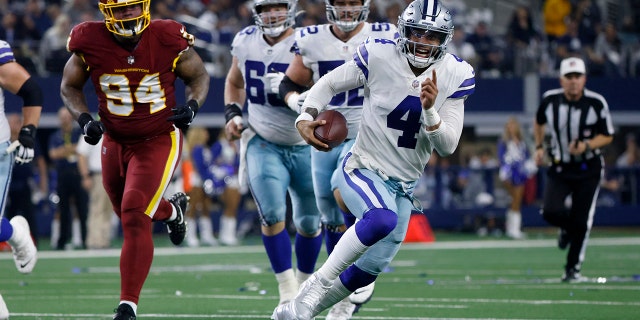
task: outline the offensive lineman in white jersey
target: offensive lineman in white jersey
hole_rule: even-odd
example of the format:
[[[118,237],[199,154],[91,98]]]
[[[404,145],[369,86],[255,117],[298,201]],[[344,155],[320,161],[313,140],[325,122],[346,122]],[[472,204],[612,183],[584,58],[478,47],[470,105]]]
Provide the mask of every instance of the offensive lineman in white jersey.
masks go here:
[[[365,97],[362,119],[354,146],[343,162],[343,174],[338,186],[345,203],[352,213],[360,220],[345,232],[326,262],[303,284],[294,300],[277,308],[271,317],[275,319],[310,319],[350,294],[353,290],[375,279],[391,261],[399,249],[406,232],[411,211],[418,205],[414,203],[413,190],[434,149],[443,157],[455,152],[462,131],[465,98],[475,90],[474,69],[463,60],[446,52],[446,45],[452,39],[453,27],[450,12],[436,0],[415,0],[407,7],[399,18],[398,25],[400,40],[370,38],[358,48],[353,59],[321,78],[311,89],[303,105],[304,112],[296,119],[296,126],[306,141],[318,149],[325,150],[329,147],[313,137],[313,129],[323,122],[313,120],[336,93],[365,85]]]
[[[33,160],[37,127],[40,119],[43,101],[43,95],[40,86],[31,76],[16,60],[9,43],[0,39],[0,185],[2,189],[0,193],[0,242],[6,241],[10,244],[13,254],[15,265],[19,272],[25,274],[31,273],[37,261],[37,249],[31,235],[29,224],[23,216],[17,215],[10,220],[4,216],[10,182],[13,168],[16,163],[21,164],[29,163]],[[11,142],[11,129],[5,113],[5,102],[3,89],[18,96],[23,100],[22,113],[22,125],[17,140]],[[0,297],[0,319],[9,319],[9,312],[1,294]]]
[[[295,130],[294,122],[298,114],[289,109],[277,95],[270,92],[269,79],[265,77],[269,70],[285,71],[294,55],[289,51],[294,41],[294,28],[296,9],[296,0],[258,0],[254,2],[253,12],[256,25],[247,27],[238,33],[232,43],[233,62],[226,79],[224,96],[227,137],[232,140],[242,138],[240,174],[240,181],[244,180],[244,162],[249,187],[257,205],[260,218],[263,243],[278,283],[280,303],[284,303],[294,298],[301,282],[313,273],[322,243],[319,212],[315,203],[310,165],[310,148]],[[290,194],[294,223],[296,227],[295,251],[297,263],[297,273],[293,271],[291,241],[285,225],[287,190]],[[243,126],[241,107],[247,99],[248,104],[248,127]]]
[[[369,37],[391,39],[397,38],[397,27],[388,23],[372,23],[366,22],[369,12],[370,0],[325,0],[328,24],[310,26],[297,30],[294,45],[291,50],[296,54],[286,72],[283,82],[279,80],[283,73],[271,73],[273,91],[278,92],[292,110],[300,112],[298,102],[303,101],[307,93],[306,88],[310,86],[322,76],[347,61],[352,60],[355,49]],[[322,216],[327,253],[331,254],[335,245],[346,229],[354,223],[355,217],[345,208],[341,209],[337,201],[340,197],[336,182],[342,174],[342,161],[354,143],[361,117],[364,97],[364,87],[360,87],[341,93],[333,97],[326,108],[340,111],[346,117],[349,131],[346,141],[329,151],[311,150],[311,164],[316,202]],[[334,306],[327,316],[327,320],[349,318],[364,303],[370,299],[373,292],[374,282],[364,288],[359,288],[351,297]]]

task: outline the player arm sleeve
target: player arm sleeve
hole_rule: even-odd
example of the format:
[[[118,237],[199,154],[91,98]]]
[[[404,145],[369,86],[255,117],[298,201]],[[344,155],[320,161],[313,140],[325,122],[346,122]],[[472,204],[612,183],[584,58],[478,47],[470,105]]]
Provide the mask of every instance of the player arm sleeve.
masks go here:
[[[331,71],[319,79],[317,83],[312,86],[306,98],[302,108],[306,113],[306,108],[313,108],[320,112],[324,110],[326,106],[336,94],[352,89],[357,88],[365,84],[362,72],[353,61],[349,61]]]
[[[456,149],[463,129],[464,111],[464,99],[448,99],[447,98],[438,112],[442,121],[438,129],[426,132],[432,145],[439,155],[444,157],[452,154]]]

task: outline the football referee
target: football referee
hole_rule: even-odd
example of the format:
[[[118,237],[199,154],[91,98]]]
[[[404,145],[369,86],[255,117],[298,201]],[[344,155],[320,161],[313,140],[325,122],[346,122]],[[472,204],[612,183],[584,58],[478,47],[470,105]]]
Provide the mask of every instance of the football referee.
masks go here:
[[[584,280],[580,273],[586,250],[587,242],[595,211],[595,205],[599,190],[600,182],[604,174],[604,161],[600,149],[612,142],[614,132],[607,102],[601,95],[585,88],[586,78],[586,70],[584,60],[573,57],[561,60],[560,71],[560,82],[561,88],[550,90],[544,93],[534,121],[534,137],[536,145],[535,159],[538,166],[542,165],[546,150],[551,161],[547,174],[542,212],[543,217],[547,222],[560,228],[558,243],[560,249],[568,249],[564,274],[561,281],[572,282]],[[542,145],[547,127],[551,137],[549,146]],[[572,197],[568,208],[565,201],[568,196]]]

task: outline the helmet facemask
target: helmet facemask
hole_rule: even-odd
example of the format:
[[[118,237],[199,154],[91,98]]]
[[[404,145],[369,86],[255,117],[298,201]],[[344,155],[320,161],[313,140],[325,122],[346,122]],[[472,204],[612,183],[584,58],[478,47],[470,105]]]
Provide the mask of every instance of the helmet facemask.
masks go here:
[[[332,0],[325,0],[327,20],[336,25],[344,32],[349,32],[353,30],[362,22],[367,20],[369,12],[370,0],[364,0],[362,6],[336,6],[331,4]]]
[[[262,30],[265,35],[272,37],[278,37],[287,29],[295,24],[295,1],[283,1],[264,0],[260,1],[255,1],[255,4],[253,8],[253,14],[256,25]],[[268,5],[274,6],[279,5],[286,6],[286,11],[267,11],[263,12],[263,7]]]
[[[111,0],[101,0],[99,7],[105,18],[105,25],[109,31],[119,36],[126,37],[133,37],[139,35],[147,28],[150,23],[150,0],[115,1]],[[118,16],[122,16],[122,13],[128,10],[133,10],[132,7],[140,6],[140,15],[132,18],[118,18]]]
[[[446,49],[453,36],[453,26],[451,16],[446,8],[442,7],[436,0],[416,0],[408,6],[398,20],[398,29],[400,36],[398,43],[398,50],[407,58],[411,65],[417,68],[426,68],[430,65],[443,59],[446,54]],[[428,42],[437,42],[437,45],[424,43],[412,40],[411,37],[432,40]]]

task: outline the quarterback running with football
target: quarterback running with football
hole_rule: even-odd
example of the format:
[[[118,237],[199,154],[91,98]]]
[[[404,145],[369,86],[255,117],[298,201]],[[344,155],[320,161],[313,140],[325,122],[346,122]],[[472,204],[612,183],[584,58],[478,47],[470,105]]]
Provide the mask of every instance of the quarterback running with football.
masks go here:
[[[289,51],[294,41],[294,26],[296,13],[296,0],[259,0],[254,2],[253,12],[255,24],[244,29],[235,36],[232,45],[233,62],[226,78],[224,98],[225,102],[226,132],[229,139],[241,139],[239,179],[244,183],[245,165],[249,188],[258,207],[263,244],[278,283],[279,303],[285,303],[294,298],[300,283],[313,273],[322,243],[320,224],[320,215],[315,202],[310,163],[310,148],[295,130],[294,123],[298,113],[289,109],[276,93],[271,92],[269,79],[265,77],[270,70],[285,72],[294,55]],[[292,266],[292,245],[285,223],[286,213],[287,191],[291,199],[293,221],[297,230],[295,238],[296,272]],[[248,126],[242,123],[242,109],[246,99],[248,107]]]
[[[326,13],[329,24],[317,25],[300,28],[296,33],[296,40],[292,49],[295,55],[284,76],[283,81],[279,82],[276,77],[282,77],[282,73],[270,73],[269,76],[276,78],[271,86],[279,84],[279,92],[290,108],[299,113],[300,104],[308,93],[307,89],[322,76],[347,61],[351,60],[356,48],[370,36],[374,38],[393,39],[397,38],[397,27],[388,23],[371,23],[367,22],[371,0],[325,0]],[[348,227],[353,224],[355,218],[344,206],[340,199],[340,194],[337,188],[337,180],[342,174],[342,160],[354,143],[362,113],[363,95],[363,86],[338,94],[332,98],[326,109],[336,110],[344,115],[348,124],[348,136],[342,144],[330,150],[311,150],[311,164],[316,202],[322,216],[327,253],[331,254],[335,245]],[[327,319],[340,319],[351,316],[361,304],[369,300],[373,292],[374,283],[364,288],[360,288],[351,297],[335,305],[328,314]]]
[[[83,22],[72,29],[66,48],[73,53],[65,67],[61,85],[61,95],[64,103],[82,128],[85,141],[94,145],[102,138],[102,171],[104,187],[109,196],[115,212],[121,220],[124,239],[120,259],[121,290],[119,304],[113,319],[135,319],[140,292],[150,270],[154,252],[152,233],[152,221],[166,222],[172,243],[178,245],[183,241],[186,230],[184,215],[188,202],[187,196],[179,191],[166,201],[162,197],[179,162],[182,151],[182,132],[188,128],[207,95],[210,79],[201,59],[192,47],[194,39],[182,25],[172,20],[150,20],[150,0],[100,0],[99,7],[105,18],[104,22]],[[83,91],[84,84],[90,77],[98,98],[99,121],[91,116]],[[186,105],[176,104],[175,81],[179,76],[186,85]]]
[[[348,296],[356,289],[372,283],[396,255],[405,236],[412,210],[422,211],[413,194],[413,190],[434,150],[443,157],[455,152],[462,131],[465,99],[475,90],[474,70],[470,65],[456,56],[446,53],[446,47],[453,34],[452,16],[437,0],[416,0],[409,4],[399,18],[398,27],[400,38],[396,40],[371,37],[357,49],[353,59],[324,76],[312,87],[303,105],[304,112],[296,119],[296,127],[307,142],[320,150],[329,147],[314,137],[312,130],[322,122],[313,120],[337,93],[365,85],[364,107],[358,134],[352,149],[346,156],[343,163],[343,173],[338,182],[338,187],[346,205],[359,220],[345,232],[324,264],[301,286],[296,298],[287,304],[278,306],[271,317],[275,319],[310,319]]]

